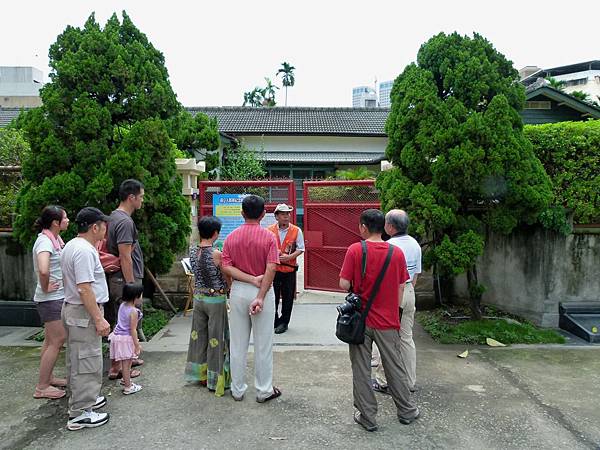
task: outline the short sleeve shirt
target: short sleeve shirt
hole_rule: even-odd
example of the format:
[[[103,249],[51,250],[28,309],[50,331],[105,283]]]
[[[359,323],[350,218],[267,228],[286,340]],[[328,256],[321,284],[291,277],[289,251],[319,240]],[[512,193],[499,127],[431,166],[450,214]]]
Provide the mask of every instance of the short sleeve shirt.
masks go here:
[[[222,254],[222,263],[223,267],[232,266],[248,274],[255,276],[263,275],[266,271],[266,266],[270,263],[279,264],[279,254],[275,235],[258,224],[243,224],[228,235],[224,242]]]
[[[111,213],[107,236],[107,248],[110,253],[119,257],[118,244],[132,244],[133,248],[131,253],[133,266],[133,273],[135,278],[142,279],[144,275],[144,267],[143,254],[138,239],[138,231],[132,218],[126,212],[117,209]]]
[[[399,285],[408,281],[409,277],[403,252],[394,249],[391,261],[366,319],[366,325],[371,328],[380,330],[393,329],[400,330],[399,307]],[[373,242],[367,241],[367,254],[366,269],[364,279],[362,279],[362,247],[360,242],[352,244],[347,250],[340,274],[341,278],[348,280],[352,283],[354,292],[360,295],[362,300],[362,309],[364,309],[376,281],[383,267],[388,251],[389,244],[385,242]]]
[[[411,235],[403,235],[390,238],[387,242],[401,249],[404,254],[410,279],[413,280],[415,274],[420,274],[422,271],[422,252],[419,244]]]
[[[62,283],[62,274],[60,262],[61,255],[61,251],[54,248],[50,239],[42,233],[39,233],[33,247],[33,260],[34,270],[36,274],[37,282],[36,289],[34,295],[34,301],[41,302],[55,300],[62,300],[64,297],[64,289]],[[48,252],[50,257],[49,264],[49,274],[50,282],[58,282],[60,285],[59,289],[47,293],[43,291],[39,281],[39,269],[37,256],[44,252]]]
[[[61,255],[61,265],[63,276],[65,299],[65,303],[76,304],[83,304],[78,290],[77,285],[83,283],[90,283],[98,304],[104,303],[108,301],[109,295],[105,274],[101,264],[97,250],[85,238],[77,237],[67,243],[64,248]]]
[[[305,250],[305,246],[303,234],[301,229],[299,227],[298,229],[298,233],[296,238],[296,242],[295,246],[297,250],[301,250],[303,251]],[[278,228],[280,242],[283,243],[288,232],[289,228],[290,227],[282,229],[283,228]]]

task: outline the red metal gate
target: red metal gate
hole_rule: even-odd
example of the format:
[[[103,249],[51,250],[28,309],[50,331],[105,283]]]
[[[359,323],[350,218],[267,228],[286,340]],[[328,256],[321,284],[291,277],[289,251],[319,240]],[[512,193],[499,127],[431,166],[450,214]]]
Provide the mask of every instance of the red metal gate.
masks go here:
[[[360,240],[358,232],[358,220],[362,211],[369,208],[379,208],[380,204],[373,180],[361,180],[357,181],[304,181],[304,231],[306,243],[306,250],[304,260],[304,281],[305,289],[311,289],[333,291],[339,291],[339,274],[347,248],[351,244]]]
[[[265,207],[268,213],[273,213],[277,204],[281,203],[285,203],[294,207],[292,215],[292,222],[296,224],[296,192],[293,180],[283,180],[271,181],[266,180],[262,181],[199,181],[199,201],[198,218],[207,215],[212,215],[213,211],[213,195],[220,194],[254,194],[259,195],[265,199]]]

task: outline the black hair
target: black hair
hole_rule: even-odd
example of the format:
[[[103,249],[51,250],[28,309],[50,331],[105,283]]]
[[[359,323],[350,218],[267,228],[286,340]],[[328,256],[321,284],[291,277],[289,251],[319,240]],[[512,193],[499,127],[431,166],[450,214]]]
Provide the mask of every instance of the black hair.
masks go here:
[[[119,201],[125,201],[131,195],[136,195],[140,194],[141,190],[144,189],[144,185],[139,181],[135,179],[127,179],[122,182],[119,188]]]
[[[385,218],[383,214],[380,210],[374,209],[367,209],[362,212],[360,218],[360,223],[366,226],[366,227],[370,233],[376,233],[381,234],[384,232]]]
[[[211,239],[215,232],[220,232],[222,226],[221,222],[217,217],[211,216],[202,216],[198,221],[197,226],[199,233],[200,237],[204,239]]]
[[[249,219],[254,220],[259,219],[264,211],[265,206],[264,200],[262,197],[255,195],[249,195],[243,198],[242,205],[242,209],[245,215]]]
[[[122,301],[125,302],[133,301],[142,295],[144,290],[142,283],[134,282],[136,283],[124,283],[122,291]]]
[[[45,229],[49,229],[51,226],[53,221],[57,220],[60,223],[62,220],[65,209],[60,206],[56,205],[47,205],[42,211],[40,217],[37,218],[34,224],[34,228],[39,232]]]

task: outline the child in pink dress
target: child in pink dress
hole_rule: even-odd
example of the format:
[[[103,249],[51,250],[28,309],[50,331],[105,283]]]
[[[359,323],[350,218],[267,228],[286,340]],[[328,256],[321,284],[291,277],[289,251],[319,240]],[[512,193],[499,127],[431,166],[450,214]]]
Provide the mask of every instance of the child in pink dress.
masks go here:
[[[121,383],[124,387],[123,394],[127,395],[139,392],[142,388],[142,386],[132,382],[130,377],[132,360],[138,357],[142,350],[139,341],[137,333],[137,325],[143,314],[138,308],[142,301],[143,287],[141,283],[126,283],[123,287],[122,298],[122,302],[119,307],[117,323],[114,330],[109,337],[110,345],[110,356],[111,360],[121,361],[123,379]]]

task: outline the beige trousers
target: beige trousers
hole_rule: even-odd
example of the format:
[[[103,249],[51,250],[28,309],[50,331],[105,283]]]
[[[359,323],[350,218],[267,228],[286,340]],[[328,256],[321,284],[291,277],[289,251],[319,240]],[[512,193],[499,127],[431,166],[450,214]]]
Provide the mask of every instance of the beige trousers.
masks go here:
[[[415,310],[415,293],[412,283],[408,283],[405,285],[402,306],[402,315],[400,333],[400,349],[401,357],[405,367],[409,384],[409,388],[413,391],[416,384],[416,349],[413,338],[413,330]],[[378,383],[382,386],[387,386],[387,383],[378,350],[374,352],[373,362],[377,365],[375,372],[375,377]]]
[[[68,388],[70,392],[69,405],[69,417],[78,417],[83,411],[91,409],[100,394],[102,383],[102,369],[103,365],[101,337],[97,334],[94,322],[83,305],[64,303],[62,311],[62,319],[67,335],[66,341],[67,345],[66,358],[67,378]],[[104,307],[99,305],[102,312]]]

